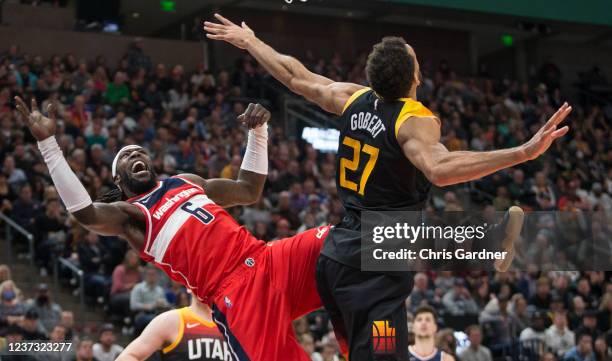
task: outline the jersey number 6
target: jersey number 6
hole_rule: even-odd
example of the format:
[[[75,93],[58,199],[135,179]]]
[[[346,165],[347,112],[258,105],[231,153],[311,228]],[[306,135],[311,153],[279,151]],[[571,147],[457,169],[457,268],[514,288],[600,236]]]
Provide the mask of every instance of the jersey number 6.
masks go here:
[[[199,207],[194,207],[192,203],[190,202],[185,202],[181,207],[181,209],[188,213],[189,213],[200,221],[204,224],[209,224],[213,219],[214,221],[214,216],[203,208]]]
[[[379,149],[368,144],[362,144],[357,140],[347,136],[345,136],[342,142],[343,145],[353,148],[353,159],[341,158],[340,161],[340,186],[357,192],[363,196],[365,191],[365,186],[378,158]],[[369,158],[362,172],[358,187],[357,183],[351,181],[346,178],[346,168],[354,172],[358,171],[360,163],[360,156],[361,152],[368,154]]]

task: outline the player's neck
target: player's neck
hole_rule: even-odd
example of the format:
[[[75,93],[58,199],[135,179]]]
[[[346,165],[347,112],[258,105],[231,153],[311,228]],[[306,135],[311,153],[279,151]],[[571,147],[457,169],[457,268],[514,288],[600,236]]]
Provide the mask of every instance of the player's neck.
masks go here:
[[[424,357],[430,356],[432,354],[436,351],[435,342],[433,337],[417,337],[415,344],[411,346],[411,349],[417,356]]]
[[[209,306],[205,304],[198,302],[193,302],[190,306],[191,310],[199,317],[207,321],[212,321],[211,314],[211,310]]]
[[[408,97],[413,100],[417,101],[417,86],[415,85],[413,85],[410,90]]]

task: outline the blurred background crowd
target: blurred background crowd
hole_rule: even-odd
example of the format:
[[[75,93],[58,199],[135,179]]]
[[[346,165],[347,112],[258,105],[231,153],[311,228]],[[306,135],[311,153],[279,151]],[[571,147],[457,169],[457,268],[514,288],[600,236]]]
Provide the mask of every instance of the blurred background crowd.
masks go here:
[[[230,208],[231,214],[259,238],[266,241],[282,238],[318,225],[339,222],[344,211],[335,189],[334,154],[320,152],[288,131],[279,116],[279,89],[267,87],[275,82],[248,56],[220,71],[212,72],[201,65],[194,69],[153,62],[141,41],[135,40],[118,64],[110,64],[102,54],[94,59],[79,59],[71,53],[48,57],[22,52],[18,44],[2,50],[0,61],[0,209],[34,236],[35,277],[43,280],[30,295],[22,293],[8,266],[0,265],[0,348],[7,339],[75,340],[75,360],[109,360],[160,311],[189,305],[189,296],[184,289],[141,263],[137,254],[118,238],[98,236],[79,227],[63,208],[32,137],[14,109],[13,96],[34,97],[44,110],[51,101],[58,107],[58,141],[71,166],[94,199],[114,188],[109,168],[116,151],[126,144],[141,144],[148,149],[161,178],[180,172],[196,173],[206,178],[236,178],[246,143],[246,131],[235,120],[250,102],[259,101],[271,109],[269,164],[270,172],[263,195],[254,206]],[[439,315],[438,346],[462,361],[487,360],[520,353],[531,360],[610,360],[612,295],[610,272],[581,272],[580,244],[568,244],[569,240],[586,239],[609,252],[612,203],[611,107],[559,90],[561,72],[553,62],[546,63],[527,81],[493,78],[484,71],[476,77],[461,78],[445,60],[435,65],[421,58],[423,78],[417,97],[441,118],[443,126],[443,143],[451,150],[486,150],[511,147],[525,142],[564,101],[571,98],[574,110],[568,122],[572,130],[540,159],[495,174],[471,185],[437,190],[429,205],[432,210],[484,209],[502,211],[515,204],[529,211],[565,211],[566,218],[548,220],[562,227],[543,226],[524,248],[542,264],[524,266],[525,271],[495,272],[417,272],[414,290],[407,303],[411,312],[425,303],[434,307]],[[69,286],[73,276],[64,266],[54,267],[60,256],[84,271],[84,294],[90,306],[105,313],[105,324],[92,326],[75,320],[73,312],[55,301],[49,285],[51,273]],[[326,314],[321,310],[295,322],[297,336],[314,361],[337,360],[340,356]],[[313,50],[305,60],[306,67],[335,80],[365,84],[365,52],[347,62],[339,53],[328,59],[318,58]],[[585,82],[607,82],[599,69],[585,70]],[[15,247],[24,254],[28,244],[17,236]]]

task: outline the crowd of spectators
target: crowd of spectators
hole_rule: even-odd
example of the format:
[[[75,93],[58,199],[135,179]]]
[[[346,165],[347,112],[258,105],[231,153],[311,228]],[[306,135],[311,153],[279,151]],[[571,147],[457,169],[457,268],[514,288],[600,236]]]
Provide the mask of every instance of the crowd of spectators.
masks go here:
[[[321,153],[286,131],[274,108],[277,100],[262,88],[272,80],[247,56],[234,68],[211,72],[200,66],[196,69],[154,63],[146,54],[142,41],[136,41],[118,64],[108,64],[104,56],[79,61],[72,53],[47,59],[12,47],[0,55],[0,209],[35,236],[35,262],[42,277],[51,272],[55,258],[65,257],[83,270],[86,282],[85,293],[126,335],[135,336],[159,311],[190,304],[185,290],[148,268],[143,268],[135,251],[128,251],[125,243],[114,237],[101,237],[79,227],[62,206],[27,128],[14,110],[13,96],[35,97],[43,109],[52,101],[58,108],[58,141],[71,166],[94,199],[115,188],[108,168],[117,150],[125,144],[141,144],[148,149],[160,177],[188,171],[208,178],[237,176],[245,146],[245,131],[235,121],[250,101],[266,101],[273,109],[270,131],[270,170],[263,196],[253,207],[232,207],[229,212],[259,238],[269,242],[324,223],[338,223],[344,210],[336,192],[334,153]],[[420,272],[415,275],[414,293],[406,302],[410,313],[424,303],[436,307],[444,326],[438,333],[439,347],[463,361],[488,360],[517,350],[548,360],[610,360],[612,289],[609,272],[577,272],[592,249],[581,249],[580,243],[568,244],[571,239],[590,239],[590,244],[611,250],[610,222],[606,222],[612,211],[612,155],[609,107],[574,105],[569,136],[556,143],[542,159],[499,172],[476,183],[469,200],[459,200],[460,189],[450,188],[430,206],[437,209],[457,210],[472,207],[503,211],[515,203],[530,211],[565,211],[566,219],[537,218],[537,234],[525,243],[525,255],[543,260],[540,265],[524,264],[523,271],[499,272]],[[435,68],[424,61],[422,85],[417,95],[443,122],[443,143],[451,150],[507,148],[525,142],[565,99],[554,77],[535,78],[526,83],[505,79],[459,78],[445,62]],[[80,325],[75,325],[73,314],[53,301],[46,283],[38,286],[31,300],[26,300],[5,267],[0,265],[0,339],[77,339],[76,360],[109,360],[121,348],[114,342],[116,332],[112,325],[100,326],[97,344]],[[295,322],[295,333],[315,361],[338,359],[338,347],[324,312],[319,311]],[[365,84],[365,53],[349,64],[337,53],[330,60],[318,59],[309,51],[306,66],[332,79]],[[564,225],[560,231],[553,231],[550,223]],[[71,277],[60,267],[60,277]],[[464,338],[453,331],[465,331]]]

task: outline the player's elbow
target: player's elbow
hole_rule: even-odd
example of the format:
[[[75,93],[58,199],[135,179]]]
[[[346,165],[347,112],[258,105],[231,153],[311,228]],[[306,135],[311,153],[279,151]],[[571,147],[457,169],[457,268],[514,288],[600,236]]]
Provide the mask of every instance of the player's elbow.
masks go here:
[[[425,173],[425,177],[433,184],[438,187],[442,187],[447,186],[453,184],[451,179],[451,175],[447,172],[440,166],[435,166],[428,169]]]
[[[243,188],[238,202],[242,205],[251,205],[257,203],[264,187],[257,184],[251,184],[247,183],[243,184]]]
[[[258,202],[261,192],[257,190],[250,190],[248,191],[247,191],[243,198],[241,203],[244,205],[252,205]]]

